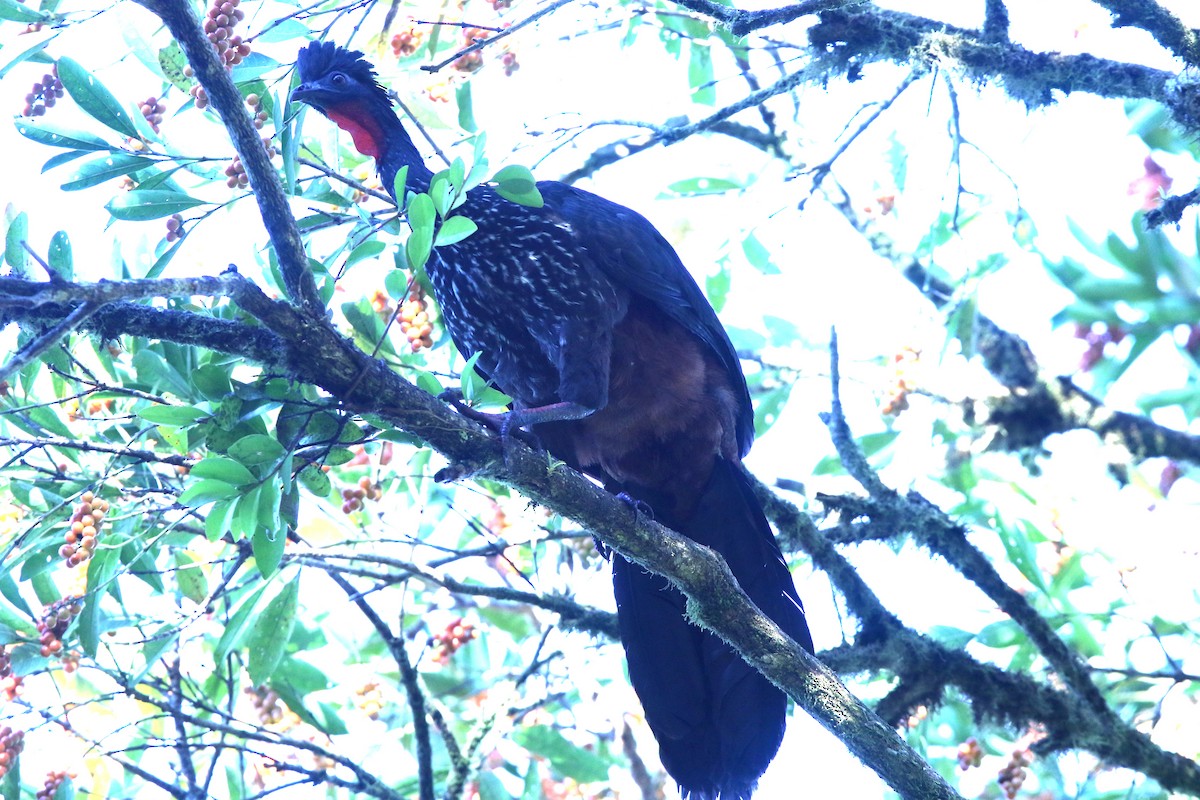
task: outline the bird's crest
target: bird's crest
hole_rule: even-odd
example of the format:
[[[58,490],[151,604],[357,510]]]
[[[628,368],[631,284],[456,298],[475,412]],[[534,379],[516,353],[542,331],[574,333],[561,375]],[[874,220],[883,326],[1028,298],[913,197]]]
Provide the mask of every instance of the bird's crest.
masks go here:
[[[377,74],[373,66],[361,51],[347,49],[329,42],[313,41],[299,51],[296,63],[301,83],[313,82],[334,71],[340,71],[365,87],[371,87],[390,107],[391,101],[387,89],[379,83]]]

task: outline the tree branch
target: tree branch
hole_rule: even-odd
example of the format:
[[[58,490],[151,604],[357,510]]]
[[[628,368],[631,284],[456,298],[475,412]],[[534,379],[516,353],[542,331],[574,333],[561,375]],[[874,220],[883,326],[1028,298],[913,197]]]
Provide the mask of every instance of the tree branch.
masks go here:
[[[1158,43],[1191,66],[1200,66],[1200,37],[1195,30],[1190,29],[1176,16],[1153,0],[1092,0],[1098,5],[1109,11],[1113,16],[1113,27],[1137,27],[1151,34]]]
[[[205,34],[192,3],[169,0],[135,0],[141,5],[159,17],[179,44],[227,130],[249,178],[272,246],[277,256],[288,294],[297,304],[314,314],[324,314],[324,308],[317,292],[302,241],[281,182],[265,151],[260,133],[255,128],[241,96],[215,49]]]

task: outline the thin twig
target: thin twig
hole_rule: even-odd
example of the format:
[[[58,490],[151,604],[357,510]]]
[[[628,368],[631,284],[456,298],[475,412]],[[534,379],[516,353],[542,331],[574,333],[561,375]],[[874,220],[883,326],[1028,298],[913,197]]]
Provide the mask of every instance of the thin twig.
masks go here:
[[[555,0],[553,2],[534,13],[525,19],[512,25],[493,36],[483,39],[477,40],[471,45],[459,51],[442,61],[434,65],[421,65],[421,70],[429,72],[437,72],[463,56],[480,50],[512,34],[573,1],[574,0]]]

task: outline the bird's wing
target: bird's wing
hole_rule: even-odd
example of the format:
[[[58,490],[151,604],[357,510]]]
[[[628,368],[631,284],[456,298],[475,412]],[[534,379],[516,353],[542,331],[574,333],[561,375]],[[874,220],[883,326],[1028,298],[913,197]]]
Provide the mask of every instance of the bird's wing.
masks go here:
[[[650,222],[636,212],[591,193],[558,182],[544,181],[537,183],[547,210],[568,225],[598,267],[616,284],[647,299],[707,345],[729,375],[730,385],[740,392],[737,425],[737,442],[742,455],[747,452],[753,439],[753,408],[736,351],[709,302],[672,247]]]

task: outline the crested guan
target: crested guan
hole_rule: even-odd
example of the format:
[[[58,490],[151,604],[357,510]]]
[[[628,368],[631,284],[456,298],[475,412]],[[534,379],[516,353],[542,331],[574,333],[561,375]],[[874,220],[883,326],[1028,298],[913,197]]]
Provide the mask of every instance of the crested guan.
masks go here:
[[[479,229],[459,243],[435,248],[426,269],[448,332],[462,355],[480,354],[477,368],[514,401],[504,417],[502,429],[529,428],[552,455],[603,482],[607,489],[648,505],[661,523],[720,553],[751,600],[810,653],[812,644],[801,603],[771,530],[740,464],[754,437],[751,400],[736,352],[708,302],[670,245],[648,221],[631,210],[560,182],[537,183],[545,205],[539,209],[510,202],[485,185],[471,190],[461,210]],[[684,596],[665,580],[617,556],[612,563],[620,630],[632,685],[642,702],[665,768],[691,800],[748,799],[782,741],[788,698],[719,638],[686,620]],[[391,192],[397,172],[406,165],[408,188],[424,192],[433,178],[362,53],[315,41],[298,53],[299,82],[291,99],[312,106],[350,134],[358,151],[375,158],[384,186]]]

